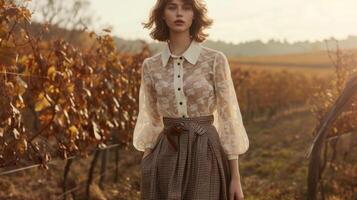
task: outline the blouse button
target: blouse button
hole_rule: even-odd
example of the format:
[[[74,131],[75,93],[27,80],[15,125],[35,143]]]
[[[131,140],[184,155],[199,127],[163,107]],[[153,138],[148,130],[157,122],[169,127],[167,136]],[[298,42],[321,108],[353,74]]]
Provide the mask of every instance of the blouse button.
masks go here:
[[[180,65],[180,63],[177,63],[177,65]]]
[[[180,102],[180,105],[182,105],[182,102]]]
[[[185,118],[185,115],[181,116],[184,118]]]
[[[180,57],[180,61],[181,60],[184,58]]]
[[[180,91],[180,88],[177,89]]]
[[[178,75],[178,78],[180,78],[180,75]]]

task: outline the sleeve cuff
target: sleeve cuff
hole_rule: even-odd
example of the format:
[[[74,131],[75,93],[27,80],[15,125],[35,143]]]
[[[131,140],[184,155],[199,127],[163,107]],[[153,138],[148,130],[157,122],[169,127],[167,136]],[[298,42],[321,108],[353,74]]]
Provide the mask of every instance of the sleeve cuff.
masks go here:
[[[238,161],[239,155],[237,154],[228,154],[227,156],[229,161],[230,160],[237,159]]]
[[[144,146],[146,150],[147,147],[148,148],[153,149],[154,145],[154,143],[149,143]]]

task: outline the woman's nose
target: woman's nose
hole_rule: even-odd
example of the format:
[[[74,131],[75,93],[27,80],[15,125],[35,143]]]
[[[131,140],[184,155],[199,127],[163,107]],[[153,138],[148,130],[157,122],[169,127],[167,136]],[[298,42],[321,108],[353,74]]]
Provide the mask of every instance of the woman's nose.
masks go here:
[[[178,8],[177,11],[177,16],[182,16],[182,12],[181,8]]]

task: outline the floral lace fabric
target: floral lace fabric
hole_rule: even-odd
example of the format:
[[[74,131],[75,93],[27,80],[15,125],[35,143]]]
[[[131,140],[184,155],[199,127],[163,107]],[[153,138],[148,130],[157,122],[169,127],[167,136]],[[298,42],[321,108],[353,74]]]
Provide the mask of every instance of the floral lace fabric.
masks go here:
[[[133,145],[138,150],[143,151],[147,148],[152,148],[156,141],[157,137],[164,127],[162,116],[173,117],[192,117],[214,114],[214,125],[218,132],[224,150],[228,156],[229,160],[234,159],[238,159],[238,155],[246,152],[249,147],[249,140],[244,126],[231,75],[230,67],[227,58],[222,52],[203,46],[199,42],[192,41],[189,48],[180,56],[171,55],[168,42],[162,52],[144,60],[141,69],[141,82],[139,94],[139,111],[133,134]]]

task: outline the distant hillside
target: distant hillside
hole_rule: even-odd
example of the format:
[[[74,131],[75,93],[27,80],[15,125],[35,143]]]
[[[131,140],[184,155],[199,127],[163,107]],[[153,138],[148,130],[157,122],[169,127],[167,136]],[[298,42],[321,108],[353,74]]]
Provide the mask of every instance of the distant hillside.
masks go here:
[[[223,51],[228,57],[254,56],[275,55],[295,54],[316,52],[326,50],[326,43],[323,41],[318,41],[312,42],[304,41],[292,43],[271,40],[265,43],[259,40],[235,44],[221,41],[216,41],[208,40],[203,43],[205,46]],[[116,37],[115,37],[118,47],[122,51],[132,53],[138,52],[141,48],[141,42],[138,40],[126,40]],[[339,40],[339,45],[341,49],[357,49],[357,36],[349,36],[343,40]],[[159,52],[162,48],[163,44],[159,42],[149,43],[151,49],[154,53]],[[328,43],[330,48],[335,48],[335,43],[333,38],[328,38]]]
[[[203,44],[205,46],[223,51],[229,58],[238,58],[254,56],[274,56],[292,54],[307,54],[320,52],[326,50],[326,45],[324,41],[319,41],[311,42],[305,41],[292,43],[276,41],[277,40],[271,40],[265,43],[259,40],[235,44],[221,41],[206,40]],[[81,46],[83,48],[90,48],[92,39],[89,37],[89,33],[83,33],[83,32],[74,30],[70,31],[57,27],[51,26],[49,33],[45,34],[45,39],[51,39],[62,38],[77,46]],[[134,53],[139,52],[142,48],[142,40],[127,40],[114,36],[113,37],[117,44],[118,50],[127,53]],[[349,36],[345,39],[338,41],[341,49],[353,49],[357,50],[357,36]],[[163,44],[162,42],[153,42],[148,45],[154,54],[162,50]],[[34,34],[38,34],[40,31],[40,24],[35,22],[30,25],[31,30]],[[333,38],[329,38],[328,42],[330,49],[335,49],[335,44]]]

